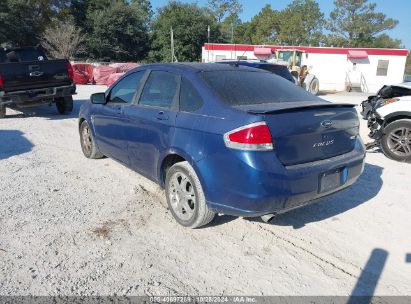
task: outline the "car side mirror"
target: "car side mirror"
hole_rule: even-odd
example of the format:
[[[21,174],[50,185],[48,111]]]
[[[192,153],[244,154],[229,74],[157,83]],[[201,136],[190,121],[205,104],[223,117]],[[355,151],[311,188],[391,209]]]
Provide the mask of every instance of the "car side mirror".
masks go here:
[[[106,98],[105,93],[95,93],[91,95],[90,99],[93,104],[106,104]]]

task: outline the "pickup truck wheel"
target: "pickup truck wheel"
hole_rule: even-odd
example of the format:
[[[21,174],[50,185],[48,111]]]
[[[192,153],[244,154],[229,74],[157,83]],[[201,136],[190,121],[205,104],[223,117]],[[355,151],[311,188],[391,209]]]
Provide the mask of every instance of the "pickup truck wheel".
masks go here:
[[[67,114],[72,112],[73,108],[73,100],[71,96],[69,97],[60,98],[56,99],[56,105],[57,109],[60,114]]]
[[[383,132],[384,134],[381,139],[381,148],[384,154],[391,159],[403,162],[407,162],[411,161],[411,120],[407,119],[403,119],[392,122],[385,127]]]
[[[87,121],[83,121],[80,126],[80,140],[81,146],[83,153],[87,158],[94,159],[102,158],[104,155],[97,150],[92,132],[89,127]]]
[[[6,107],[4,107],[0,106],[0,118],[4,118],[6,115]]]
[[[215,215],[215,213],[208,208],[200,181],[197,176],[194,170],[188,162],[184,161],[175,164],[167,171],[165,184],[167,203],[170,210],[173,216],[178,223],[185,227],[192,228],[197,228],[205,225],[212,221]]]

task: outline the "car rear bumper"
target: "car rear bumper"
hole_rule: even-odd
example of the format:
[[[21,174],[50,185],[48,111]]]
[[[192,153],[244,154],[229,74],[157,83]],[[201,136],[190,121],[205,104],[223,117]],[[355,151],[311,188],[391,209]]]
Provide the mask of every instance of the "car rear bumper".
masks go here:
[[[70,96],[74,95],[76,91],[76,87],[74,83],[72,85],[53,87],[37,89],[29,90],[25,90],[3,93],[5,92],[0,92],[0,104],[5,106],[9,105],[13,105],[22,106],[26,104],[33,104],[45,102],[49,102],[56,98]]]
[[[198,162],[197,166],[204,181],[204,188],[208,205],[216,212],[230,215],[251,217],[274,213],[282,213],[305,205],[319,198],[339,191],[352,185],[362,173],[364,166],[365,150],[361,140],[357,139],[355,149],[348,153],[324,160],[290,166],[284,166],[274,157],[268,154],[255,158],[250,154],[245,154],[245,158],[232,158],[231,161],[221,162],[221,155],[218,162],[219,166],[212,165],[213,157]],[[321,190],[322,177],[326,172],[341,171],[341,182],[328,190]],[[210,170],[214,171],[214,174],[210,174]]]

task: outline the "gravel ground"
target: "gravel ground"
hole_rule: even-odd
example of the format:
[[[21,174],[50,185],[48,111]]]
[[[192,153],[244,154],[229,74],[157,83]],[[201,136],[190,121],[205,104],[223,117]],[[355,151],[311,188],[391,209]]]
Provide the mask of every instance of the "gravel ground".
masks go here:
[[[411,295],[411,242],[410,165],[391,161],[377,151],[367,154],[365,171],[356,184],[350,188],[316,203],[280,216],[269,223],[264,223],[259,220],[220,216],[209,226],[195,231],[180,227],[166,208],[162,190],[150,181],[109,159],[89,160],[83,156],[80,148],[76,116],[80,105],[93,92],[105,90],[95,86],[79,86],[73,116],[58,116],[55,107],[42,106],[19,112],[8,110],[8,117],[0,122],[0,295],[11,295],[204,295]],[[358,102],[365,98],[363,94],[335,94],[322,97],[330,100]],[[363,120],[362,136],[367,142],[365,125]]]

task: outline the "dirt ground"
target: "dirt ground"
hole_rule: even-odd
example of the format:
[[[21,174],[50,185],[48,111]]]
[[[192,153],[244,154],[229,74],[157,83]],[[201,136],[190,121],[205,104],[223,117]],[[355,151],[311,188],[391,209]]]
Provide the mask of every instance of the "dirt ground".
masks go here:
[[[54,107],[43,106],[19,112],[8,110],[8,117],[0,121],[0,295],[7,295],[280,295],[411,295],[411,187],[410,165],[391,161],[378,151],[367,154],[365,171],[356,184],[344,191],[292,212],[279,216],[268,224],[259,220],[220,216],[210,226],[196,230],[188,230],[178,225],[164,206],[163,192],[153,183],[110,159],[90,160],[83,157],[80,146],[76,118],[80,104],[93,92],[104,91],[103,87],[79,86],[73,114],[69,116],[59,116]],[[358,102],[364,99],[365,94],[335,94],[322,97],[328,100]],[[367,142],[365,122],[361,121],[363,139]]]

